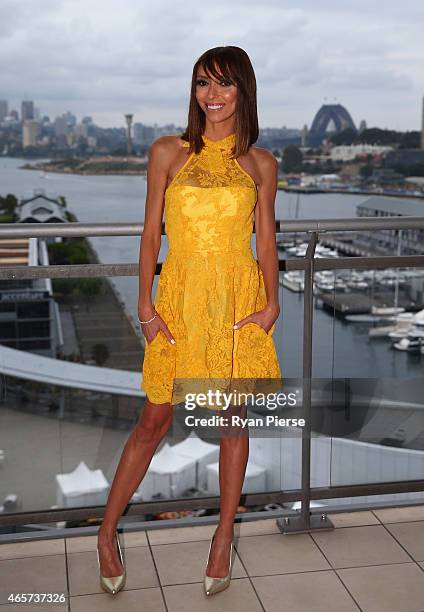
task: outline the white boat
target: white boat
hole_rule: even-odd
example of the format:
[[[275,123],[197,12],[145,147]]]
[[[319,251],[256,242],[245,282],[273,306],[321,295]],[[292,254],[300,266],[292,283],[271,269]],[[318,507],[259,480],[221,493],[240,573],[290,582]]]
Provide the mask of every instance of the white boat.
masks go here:
[[[395,319],[393,317],[382,315],[376,315],[365,313],[363,314],[357,314],[345,315],[345,319],[352,322],[359,322],[364,323],[368,322],[371,323],[375,323],[381,321],[387,322]],[[393,325],[389,327],[390,330],[394,328]],[[373,336],[374,334],[369,333]]]
[[[346,291],[347,287],[346,282],[343,278],[337,276],[333,270],[321,270],[314,272],[314,289],[317,288],[323,291],[332,291],[335,289],[339,291]]]
[[[304,250],[306,251],[308,244],[304,242],[303,243],[295,245],[286,249],[288,253],[295,254],[300,248],[300,250]]]
[[[369,331],[369,337],[380,337],[387,336],[392,340],[398,340],[407,337],[409,331],[413,329],[414,325],[419,326],[424,325],[424,310],[415,313],[410,311],[397,314],[398,315],[381,316],[381,320],[392,320],[394,324],[387,326],[378,326],[370,330]]]
[[[365,323],[373,323],[379,320],[379,316],[364,313],[362,314],[349,314],[345,316],[345,320],[352,322]]]
[[[347,280],[346,283],[347,287],[355,289],[368,289],[369,286],[367,282],[362,280]]]
[[[395,329],[388,334],[391,339],[395,340],[407,337],[410,332],[418,331],[422,331],[424,328],[424,309],[415,313],[409,312],[402,313],[397,316],[396,325]]]
[[[416,334],[414,332],[410,332],[407,337],[401,339],[397,342],[393,344],[393,347],[398,350],[405,351],[413,353],[419,353],[423,354],[422,348],[424,347],[424,333],[420,333]]]
[[[409,331],[412,331],[413,325],[412,321],[404,320],[402,321],[398,321],[396,325],[393,330],[388,333],[389,338],[393,340],[398,340],[404,338],[408,336]]]
[[[368,332],[369,337],[385,337],[389,335],[390,333],[396,329],[396,326],[392,325],[386,326],[380,325],[370,329]]]
[[[371,307],[371,313],[374,314],[384,314],[393,315],[405,312],[405,308],[403,307],[380,307],[373,305]]]
[[[326,282],[322,282],[316,283],[316,287],[321,291],[334,291],[334,283],[333,283],[330,281]]]
[[[317,244],[315,248],[315,252],[316,256],[333,257],[339,257],[339,256],[338,252],[330,247],[326,247],[322,245],[318,244]]]
[[[283,273],[282,279],[279,281],[281,285],[294,292],[304,292],[304,271],[293,270],[295,271],[290,271]]]

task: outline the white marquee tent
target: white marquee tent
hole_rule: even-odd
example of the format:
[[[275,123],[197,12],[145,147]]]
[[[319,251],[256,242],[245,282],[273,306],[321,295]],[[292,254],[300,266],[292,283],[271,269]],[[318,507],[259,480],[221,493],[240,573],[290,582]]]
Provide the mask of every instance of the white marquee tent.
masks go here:
[[[141,495],[143,501],[149,501],[153,499],[155,495],[161,494],[165,499],[181,497],[184,491],[195,486],[196,474],[196,460],[179,454],[166,442],[162,447],[159,452],[154,455],[147,471],[140,485],[135,493],[137,497]]]
[[[246,474],[242,490],[242,493],[258,493],[266,491],[266,468],[256,464],[249,460],[246,469]],[[219,484],[219,462],[207,466],[207,490],[212,495],[220,495]]]
[[[198,437],[196,433],[193,431],[186,439],[181,442],[176,444],[172,447],[175,452],[182,456],[191,458],[196,461],[196,487],[200,489],[206,489],[207,483],[207,468],[208,464],[217,461],[219,457],[219,445],[206,442]]]
[[[90,470],[84,461],[81,461],[75,470],[69,473],[59,474],[56,475],[57,489],[57,505],[60,507],[70,507],[83,506],[102,505],[106,504],[109,485],[101,469]]]

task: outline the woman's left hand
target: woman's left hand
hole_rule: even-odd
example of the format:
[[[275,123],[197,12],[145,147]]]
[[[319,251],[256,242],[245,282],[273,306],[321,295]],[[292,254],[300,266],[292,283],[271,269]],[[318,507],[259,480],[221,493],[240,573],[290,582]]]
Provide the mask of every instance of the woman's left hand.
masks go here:
[[[280,308],[278,304],[273,305],[269,304],[265,308],[259,311],[252,313],[244,318],[236,322],[233,329],[239,329],[247,323],[255,323],[262,327],[267,334],[278,317],[280,312]]]

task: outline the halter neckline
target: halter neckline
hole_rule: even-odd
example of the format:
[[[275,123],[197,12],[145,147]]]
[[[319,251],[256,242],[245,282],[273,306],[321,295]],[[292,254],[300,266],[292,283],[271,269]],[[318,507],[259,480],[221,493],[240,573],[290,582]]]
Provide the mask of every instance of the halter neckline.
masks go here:
[[[221,139],[213,140],[202,134],[202,138],[205,144],[209,147],[214,147],[221,148],[230,149],[234,146],[235,142],[235,131],[227,136]]]

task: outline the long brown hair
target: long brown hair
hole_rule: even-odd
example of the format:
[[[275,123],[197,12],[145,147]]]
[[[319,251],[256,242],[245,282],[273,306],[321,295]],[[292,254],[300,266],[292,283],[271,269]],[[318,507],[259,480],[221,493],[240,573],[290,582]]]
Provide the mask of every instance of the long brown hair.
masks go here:
[[[205,51],[197,60],[193,67],[187,127],[181,136],[182,139],[190,143],[189,151],[199,153],[204,145],[202,137],[205,126],[205,114],[198,103],[196,97],[196,90],[197,72],[199,65],[203,67],[207,75],[211,75],[218,80],[226,79],[238,87],[235,115],[235,146],[233,152],[235,158],[246,154],[253,143],[257,141],[259,133],[259,129],[257,113],[257,91],[255,74],[249,56],[242,48],[235,46],[220,46]],[[220,69],[221,74],[216,70],[216,66]]]

